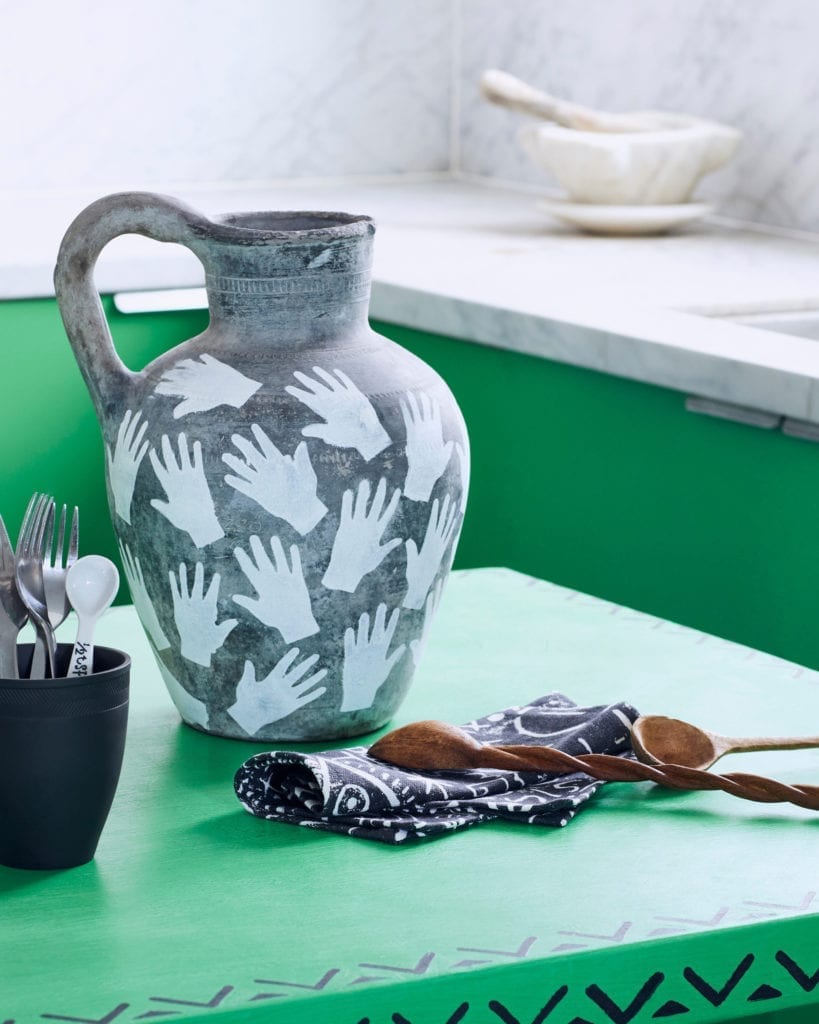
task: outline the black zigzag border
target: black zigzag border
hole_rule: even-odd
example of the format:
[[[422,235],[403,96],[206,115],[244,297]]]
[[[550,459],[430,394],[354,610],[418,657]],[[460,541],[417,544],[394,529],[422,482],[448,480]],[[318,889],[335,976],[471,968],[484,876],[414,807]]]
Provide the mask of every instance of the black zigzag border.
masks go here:
[[[730,1001],[769,1004],[787,993],[813,993],[819,986],[819,965],[806,966],[784,949],[778,949],[772,958],[745,951],[727,976],[707,976],[687,965],[673,976],[658,970],[650,973],[625,1004],[617,1001],[603,986],[593,982],[581,989],[593,1019],[576,1015],[568,1024],[632,1024],[684,1015],[706,1006],[722,1007]],[[353,969],[334,967],[309,980],[283,980],[259,978],[242,985],[225,984],[203,995],[153,995],[142,1003],[119,1002],[100,1016],[45,1012],[38,1014],[36,1020],[60,1021],[69,1024],[114,1024],[186,1016],[191,1010],[199,1012],[246,1003],[281,999],[297,990],[318,992],[335,987],[334,982],[344,987],[401,976],[423,976],[440,954],[430,950],[409,964],[358,963]],[[485,1021],[487,1009],[502,1024],[546,1024],[554,1012],[572,991],[566,982],[557,986],[533,1018],[519,1016],[506,1002],[494,998],[479,1004],[470,1001],[466,979],[463,992],[452,1010],[443,1009],[439,1024],[470,1024],[470,1019]],[[508,959],[524,960],[538,939],[528,935],[515,950],[485,950],[478,947],[458,947],[459,952],[485,953]],[[427,1015],[422,1023],[396,1008],[388,1018],[364,1015],[347,1024],[430,1024]],[[690,1005],[675,999],[663,998],[663,988],[670,979],[676,982],[675,991],[678,996],[680,976],[690,988]],[[29,1024],[21,1018],[7,1017],[0,1024]],[[472,966],[495,961],[471,960],[459,962]],[[752,984],[749,974],[757,975]]]

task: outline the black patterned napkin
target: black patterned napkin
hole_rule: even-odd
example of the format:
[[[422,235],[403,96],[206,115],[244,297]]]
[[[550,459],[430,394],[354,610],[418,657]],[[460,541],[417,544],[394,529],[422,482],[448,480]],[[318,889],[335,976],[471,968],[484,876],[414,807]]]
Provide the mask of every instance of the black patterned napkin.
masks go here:
[[[581,773],[562,775],[492,769],[422,772],[399,769],[368,756],[365,745],[313,754],[273,751],[252,756],[239,768],[234,781],[236,793],[246,810],[259,817],[395,844],[426,838],[498,818],[538,825],[564,826],[603,783]],[[521,706],[514,706],[468,723],[462,728],[484,744],[535,744],[554,747],[571,754],[597,753],[630,754],[630,725],[639,715],[628,703],[580,708],[562,694],[552,693]]]

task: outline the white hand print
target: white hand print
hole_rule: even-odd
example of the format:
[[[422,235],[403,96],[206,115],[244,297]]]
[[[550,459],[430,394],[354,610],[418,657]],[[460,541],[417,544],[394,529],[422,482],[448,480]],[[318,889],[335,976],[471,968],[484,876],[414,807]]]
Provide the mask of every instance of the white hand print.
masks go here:
[[[207,411],[220,405],[229,405],[239,409],[261,387],[260,383],[248,378],[232,367],[204,353],[198,360],[191,358],[183,359],[165,372],[155,390],[156,394],[179,397],[184,400],[174,407],[173,415],[176,420],[191,413]]]
[[[143,627],[157,650],[168,649],[172,645],[160,624],[153,604],[148,594],[139,557],[133,556],[127,544],[121,545],[120,550],[124,569],[133,602]]]
[[[188,533],[196,547],[201,548],[223,537],[224,532],[217,519],[213,501],[203,469],[201,442],[194,441],[192,459],[188,450],[186,435],[182,432],[178,437],[179,460],[178,464],[167,435],[162,435],[161,442],[164,466],[153,448],[150,452],[150,459],[157,477],[166,494],[167,500],[151,499],[151,505],[170,521],[175,527]]]
[[[286,521],[303,536],[310,532],[327,512],[327,508],[317,497],[317,477],[311,464],[306,442],[300,442],[293,456],[283,455],[258,424],[252,424],[252,429],[258,448],[237,433],[232,436],[232,441],[242,454],[244,461],[229,453],[223,454],[222,459],[236,475],[225,475],[225,481],[232,487],[251,498],[271,514]]]
[[[206,705],[192,695],[180,684],[161,660],[157,657],[157,662],[161,674],[172,700],[183,720],[193,725],[197,725],[206,730],[209,723],[209,715]]]
[[[456,520],[457,508],[447,493],[439,509],[439,499],[434,500],[420,551],[412,538],[406,542],[407,556],[406,576],[408,585],[408,590],[403,602],[404,607],[416,609],[423,607],[429,589],[440,567],[444,553],[454,534]]]
[[[346,628],[344,639],[344,661],[342,673],[343,697],[341,711],[353,711],[370,707],[378,690],[388,678],[395,665],[402,657],[407,647],[403,643],[388,655],[388,650],[398,622],[399,609],[394,609],[386,621],[386,603],[378,604],[371,634],[369,614],[365,612],[360,616],[357,632],[351,627]]]
[[[424,608],[424,617],[422,631],[418,639],[410,641],[411,652],[414,664],[418,666],[427,641],[429,630],[439,604],[443,586],[443,581],[439,579],[432,590],[427,595]]]
[[[381,545],[381,539],[398,505],[400,489],[394,491],[388,505],[384,508],[387,484],[386,479],[380,478],[369,512],[366,507],[370,497],[371,486],[368,480],[361,480],[355,499],[351,489],[345,490],[342,499],[342,506],[339,525],[334,541],[329,564],[322,581],[323,585],[330,589],[354,592],[363,577],[375,569],[392,550],[403,543],[399,537]]]
[[[443,441],[440,405],[426,394],[421,392],[417,397],[409,390],[406,394],[406,401],[401,400],[400,405],[407,433],[406,453],[408,464],[404,493],[407,498],[417,501],[427,501],[436,482],[444,471],[449,461],[453,446],[453,441]]]
[[[290,649],[264,679],[257,680],[254,666],[249,660],[245,661],[243,674],[237,686],[235,703],[227,709],[228,713],[249,736],[253,736],[263,727],[280,720],[322,696],[327,688],[310,689],[327,675],[327,669],[322,669],[305,678],[318,661],[318,654],[314,654],[295,666],[294,663],[299,654],[299,647]]]
[[[470,455],[467,442],[466,446],[458,441],[455,446],[456,455],[458,460],[462,491],[459,505],[461,513],[465,513],[467,503],[470,481]]]
[[[316,380],[298,371],[293,374],[303,387],[287,386],[285,390],[303,403],[327,422],[308,425],[302,429],[302,434],[307,437],[317,437],[334,446],[344,448],[355,448],[367,462],[393,442],[382,426],[370,401],[355,385],[343,371],[337,369],[333,371],[334,375],[315,365],[312,372],[321,380]]]
[[[220,573],[215,573],[206,593],[204,589],[204,565],[200,562],[196,562],[193,584],[188,591],[187,564],[180,563],[178,581],[174,571],[169,572],[169,576],[173,601],[174,617],[181,644],[181,653],[183,657],[205,667],[210,667],[212,655],[221,648],[229,634],[236,625],[238,620],[229,619],[217,624]]]
[[[241,595],[233,595],[234,602],[247,609],[262,622],[279,630],[287,644],[318,632],[319,627],[313,615],[308,591],[303,576],[299,549],[295,544],[290,547],[290,567],[280,539],[276,535],[271,538],[272,562],[258,536],[250,536],[250,544],[254,562],[243,549],[237,547],[234,552],[242,570],[258,594],[257,598]]]
[[[148,441],[143,439],[148,426],[147,420],[139,424],[141,412],[132,413],[129,408],[125,413],[120,425],[113,451],[110,446],[106,445],[109,480],[114,501],[115,511],[126,523],[130,524],[131,507],[134,488],[139,467],[149,447]]]

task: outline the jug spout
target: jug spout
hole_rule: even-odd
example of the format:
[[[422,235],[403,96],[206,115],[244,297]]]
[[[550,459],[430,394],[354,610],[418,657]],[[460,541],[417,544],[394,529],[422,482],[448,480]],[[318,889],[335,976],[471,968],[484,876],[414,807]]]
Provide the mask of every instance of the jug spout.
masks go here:
[[[255,335],[267,347],[320,347],[323,342],[337,342],[366,329],[371,279],[373,223],[369,217],[350,214],[323,212],[269,212],[231,214],[213,221],[204,259],[211,323],[224,325],[239,321],[243,346]]]
[[[139,233],[159,241],[181,243],[193,251],[205,269],[211,320],[226,351],[234,344],[257,349],[321,347],[330,342],[337,346],[367,331],[374,225],[368,216],[329,212],[262,212],[229,214],[212,220],[172,198],[151,193],[134,192],[110,195],[92,204],[74,220],[63,239],[55,271],[55,288],[65,328],[99,416],[106,420],[114,409],[127,405],[127,396],[140,376],[125,367],[115,350],[92,277],[98,255],[109,241],[121,234]]]

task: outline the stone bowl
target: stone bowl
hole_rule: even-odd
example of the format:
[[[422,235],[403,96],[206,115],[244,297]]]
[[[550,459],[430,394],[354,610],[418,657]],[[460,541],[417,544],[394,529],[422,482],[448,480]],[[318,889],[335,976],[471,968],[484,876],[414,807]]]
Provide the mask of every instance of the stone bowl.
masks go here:
[[[536,165],[552,174],[575,202],[626,206],[678,204],[688,202],[700,178],[728,162],[739,144],[741,133],[730,126],[685,115],[648,112],[646,116],[657,120],[662,127],[641,132],[616,132],[582,131],[548,123],[528,125],[520,130],[519,140],[524,150]]]

